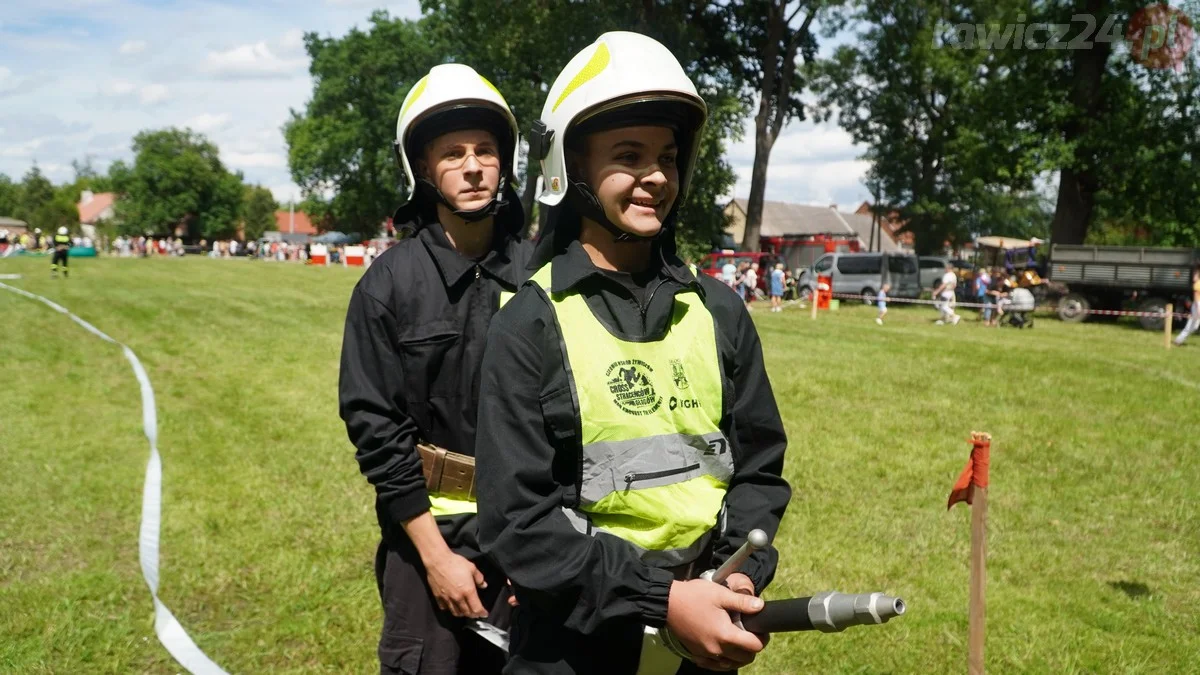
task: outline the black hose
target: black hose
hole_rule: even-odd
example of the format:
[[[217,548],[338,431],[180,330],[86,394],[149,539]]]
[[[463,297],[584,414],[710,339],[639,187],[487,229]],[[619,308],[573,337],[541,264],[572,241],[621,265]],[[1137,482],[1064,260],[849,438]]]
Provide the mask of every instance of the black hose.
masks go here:
[[[754,614],[743,614],[741,618],[745,630],[756,633],[769,633],[813,630],[814,626],[810,617],[809,610],[810,596],[765,602],[762,610]]]

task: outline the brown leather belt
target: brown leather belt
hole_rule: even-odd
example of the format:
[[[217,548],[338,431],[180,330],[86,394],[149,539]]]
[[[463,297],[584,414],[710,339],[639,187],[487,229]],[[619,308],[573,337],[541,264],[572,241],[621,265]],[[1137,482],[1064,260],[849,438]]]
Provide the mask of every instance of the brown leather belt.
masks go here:
[[[423,466],[423,470],[428,492],[454,498],[475,501],[475,461],[473,457],[453,452],[431,444],[420,443],[416,446],[420,454]]]

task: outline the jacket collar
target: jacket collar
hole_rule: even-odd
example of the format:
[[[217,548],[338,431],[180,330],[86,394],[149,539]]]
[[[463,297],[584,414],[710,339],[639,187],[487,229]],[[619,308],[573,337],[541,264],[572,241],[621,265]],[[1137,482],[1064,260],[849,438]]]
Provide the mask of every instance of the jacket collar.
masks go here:
[[[451,246],[440,223],[434,222],[420,228],[416,237],[427,249],[446,287],[453,287],[469,276],[474,276],[477,266],[509,287],[515,289],[519,284],[520,271],[512,259],[511,248],[519,242],[497,228],[492,247],[483,259],[476,261],[463,256]]]
[[[563,252],[555,256],[551,271],[551,292],[558,294],[572,291],[582,282],[592,276],[603,276],[602,271],[595,266],[580,242],[576,240],[571,242]],[[703,300],[706,294],[688,267],[674,255],[668,255],[661,246],[655,245],[651,260],[657,260],[660,267],[660,277],[677,282],[681,286],[697,292]]]

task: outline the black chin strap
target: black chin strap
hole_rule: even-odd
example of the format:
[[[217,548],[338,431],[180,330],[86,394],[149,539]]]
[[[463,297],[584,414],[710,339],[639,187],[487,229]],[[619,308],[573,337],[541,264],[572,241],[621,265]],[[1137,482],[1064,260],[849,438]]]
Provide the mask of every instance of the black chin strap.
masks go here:
[[[648,236],[640,235],[623,230],[609,220],[598,198],[589,186],[585,182],[574,180],[568,174],[568,199],[581,216],[596,222],[606,229],[614,237],[613,242],[639,242],[654,241],[660,238],[667,231],[666,222],[656,234]]]
[[[419,185],[439,202],[445,206],[457,217],[467,222],[477,222],[496,215],[501,210],[507,205],[504,194],[504,188],[508,179],[506,173],[501,173],[499,177],[498,188],[489,202],[480,208],[471,210],[461,210],[456,208],[432,182],[424,178],[419,179]]]

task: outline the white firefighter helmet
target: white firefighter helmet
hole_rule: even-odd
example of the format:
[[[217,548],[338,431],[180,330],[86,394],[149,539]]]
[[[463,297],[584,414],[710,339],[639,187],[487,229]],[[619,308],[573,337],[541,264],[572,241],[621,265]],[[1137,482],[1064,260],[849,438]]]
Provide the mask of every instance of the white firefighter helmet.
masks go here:
[[[404,174],[407,193],[405,204],[411,202],[416,194],[418,179],[414,172],[414,165],[425,144],[442,134],[465,129],[486,129],[496,135],[502,157],[501,180],[497,195],[500,199],[507,184],[516,174],[516,159],[519,134],[516,120],[504,98],[494,85],[470,67],[462,64],[444,64],[433,67],[428,74],[415,84],[404,99],[398,118],[394,149]]]
[[[569,183],[564,149],[568,134],[573,131],[583,133],[639,124],[654,125],[665,124],[675,129],[679,155],[680,186],[676,207],[681,203],[689,184],[699,146],[698,139],[707,116],[706,105],[675,56],[663,45],[650,37],[636,33],[617,31],[602,34],[597,40],[574,56],[555,81],[530,139],[532,155],[540,158],[544,182],[538,201],[549,206],[558,205],[567,193]]]
[[[68,228],[64,226],[58,228],[57,233],[60,235],[67,235],[68,233]]]

